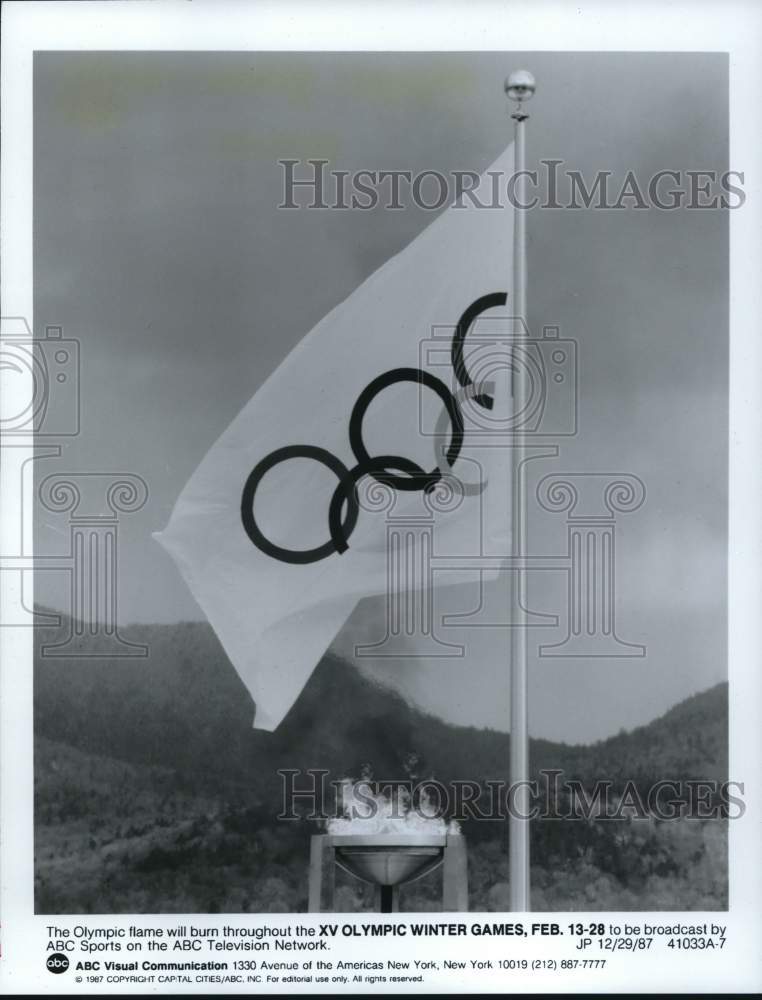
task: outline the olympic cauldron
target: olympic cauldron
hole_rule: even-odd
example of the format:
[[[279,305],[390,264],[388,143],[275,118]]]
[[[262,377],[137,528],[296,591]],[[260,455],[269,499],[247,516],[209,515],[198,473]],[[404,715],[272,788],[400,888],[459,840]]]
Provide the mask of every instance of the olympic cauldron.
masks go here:
[[[382,912],[398,911],[400,887],[424,877],[438,868],[443,867],[442,910],[447,911],[466,911],[468,906],[467,861],[465,838],[459,833],[427,833],[418,830],[390,833],[362,833],[320,834],[312,836],[309,889],[309,912],[332,911],[334,906],[335,871],[337,867],[363,882],[377,886],[377,907]]]

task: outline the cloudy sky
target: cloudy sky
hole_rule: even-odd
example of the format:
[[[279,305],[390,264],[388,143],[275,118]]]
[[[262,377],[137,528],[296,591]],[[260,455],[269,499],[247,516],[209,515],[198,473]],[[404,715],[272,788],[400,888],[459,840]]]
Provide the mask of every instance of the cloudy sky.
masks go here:
[[[428,53],[424,54],[104,54],[37,54],[35,69],[35,329],[57,324],[81,342],[82,433],[64,451],[66,470],[132,470],[148,482],[151,500],[141,512],[122,520],[120,620],[171,621],[203,617],[169,558],[150,536],[165,526],[177,496],[204,454],[275,366],[319,319],[431,221],[431,214],[409,205],[402,211],[282,212],[282,159],[328,158],[335,169],[484,170],[511,139],[502,82],[507,71],[525,64],[539,80],[530,126],[529,166],[552,157],[589,177],[604,169],[621,181],[630,169],[645,183],[658,169],[727,170],[727,63],[719,54]],[[598,660],[532,658],[531,729],[535,735],[585,742],[649,720],[677,701],[726,677],[727,214],[719,211],[545,211],[529,213],[529,321],[534,335],[550,324],[578,342],[580,429],[543,471],[631,472],[645,482],[648,495],[643,509],[617,522],[617,627],[622,640],[647,645],[644,659]],[[508,709],[505,631],[486,629],[468,635],[465,660],[363,664],[415,698],[435,691],[436,710],[452,720],[504,727]],[[536,609],[564,614],[566,578],[559,572],[533,574],[529,596]],[[530,523],[530,549],[550,555],[566,549],[565,520],[539,513]],[[345,652],[358,637],[379,638],[379,601],[365,601],[336,643]],[[49,520],[38,528],[37,551],[54,552],[66,544],[66,526]],[[67,609],[60,579],[40,573],[36,599]],[[563,638],[563,621],[544,641]]]

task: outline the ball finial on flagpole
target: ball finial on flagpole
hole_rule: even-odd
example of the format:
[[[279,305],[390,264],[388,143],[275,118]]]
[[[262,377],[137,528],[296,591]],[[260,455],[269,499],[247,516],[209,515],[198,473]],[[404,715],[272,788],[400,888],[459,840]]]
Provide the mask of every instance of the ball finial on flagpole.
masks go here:
[[[509,99],[514,100],[520,103],[530,99],[534,95],[536,88],[536,84],[535,79],[529,71],[521,69],[513,72],[506,78],[504,85],[505,92]]]

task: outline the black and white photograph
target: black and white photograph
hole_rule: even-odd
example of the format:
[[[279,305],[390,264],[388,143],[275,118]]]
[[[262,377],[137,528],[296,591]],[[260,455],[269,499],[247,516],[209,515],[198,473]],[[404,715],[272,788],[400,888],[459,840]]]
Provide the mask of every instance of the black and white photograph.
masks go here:
[[[515,4],[478,4],[477,16],[504,26],[494,42],[355,46],[262,42],[163,45],[128,31],[123,44],[35,44],[25,57],[28,193],[10,207],[32,223],[6,276],[2,320],[3,692],[11,691],[10,658],[28,657],[22,700],[6,702],[4,775],[27,738],[4,801],[29,803],[2,861],[23,839],[24,890],[2,889],[0,909],[22,904],[40,933],[34,971],[47,990],[460,992],[654,987],[666,962],[674,989],[721,982],[728,949],[739,949],[737,988],[761,979],[745,944],[759,924],[757,857],[739,894],[734,867],[760,816],[753,785],[759,762],[734,750],[759,714],[753,573],[737,575],[754,554],[759,530],[734,512],[740,441],[754,441],[753,351],[743,354],[757,316],[741,314],[734,270],[753,260],[730,249],[759,197],[759,182],[733,145],[733,58],[727,47],[571,46],[554,27],[552,46],[511,40]],[[237,9],[249,31],[260,5],[224,5],[233,36]],[[433,5],[420,5],[416,25],[434,17]],[[734,910],[749,921],[733,938]],[[325,16],[339,34],[339,9]]]

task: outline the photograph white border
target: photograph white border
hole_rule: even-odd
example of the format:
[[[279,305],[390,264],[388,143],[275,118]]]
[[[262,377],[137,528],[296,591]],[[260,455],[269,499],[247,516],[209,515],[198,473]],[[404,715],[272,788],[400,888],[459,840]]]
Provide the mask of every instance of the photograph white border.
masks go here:
[[[762,794],[762,674],[760,670],[760,610],[762,555],[762,414],[760,384],[762,377],[762,201],[759,111],[762,100],[762,7],[755,3],[649,2],[562,2],[374,3],[311,3],[35,2],[12,0],[2,6],[2,128],[1,197],[2,315],[25,316],[33,330],[32,85],[33,53],[40,50],[138,50],[195,51],[317,50],[584,51],[717,51],[729,53],[730,93],[730,169],[744,172],[745,205],[730,214],[729,665],[730,778],[745,783],[746,817],[730,824],[730,906],[727,950],[713,957],[711,967],[695,965],[691,983],[682,978],[685,964],[670,961],[660,970],[641,960],[642,977],[605,977],[606,990],[749,990],[762,988]],[[51,918],[33,916],[33,874],[32,629],[4,628],[0,630],[0,823],[0,911],[2,946],[0,976],[3,992],[34,992],[46,983],[24,983],[13,977],[14,954],[42,940],[35,927]],[[7,470],[0,469],[0,553],[19,551],[17,537],[22,511]],[[18,573],[0,573],[0,617],[13,599]],[[47,990],[86,992],[54,977]],[[16,379],[0,385],[10,395],[25,392]],[[536,989],[530,979],[515,980],[517,990]],[[574,979],[575,989],[604,983]]]

